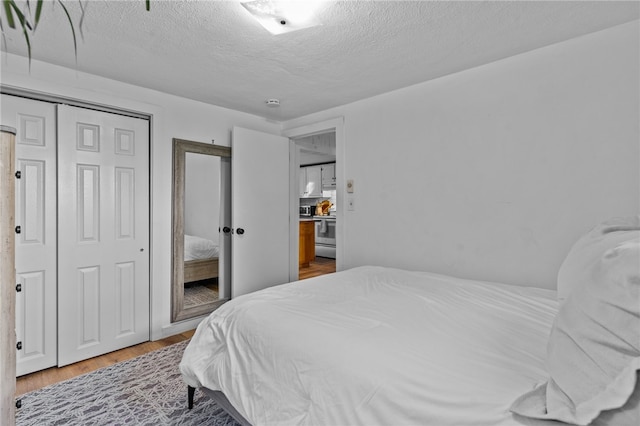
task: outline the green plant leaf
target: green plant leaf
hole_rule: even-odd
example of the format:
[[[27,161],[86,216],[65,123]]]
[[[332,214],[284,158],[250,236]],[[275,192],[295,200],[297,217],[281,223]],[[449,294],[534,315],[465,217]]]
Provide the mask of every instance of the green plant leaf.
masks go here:
[[[29,69],[31,65],[31,43],[29,35],[29,31],[33,31],[29,23],[26,18],[22,12],[18,7],[13,0],[10,1],[5,1],[5,6],[8,2],[10,4],[10,8],[9,13],[13,9],[19,22],[23,32],[27,46],[28,51],[29,65]]]
[[[32,28],[29,22],[25,16],[19,8],[15,3],[14,1],[10,1],[11,5],[11,7],[15,13],[18,20],[19,20],[21,28],[24,30],[29,29],[27,30],[32,30]],[[14,28],[16,27],[11,27]]]
[[[28,17],[24,14],[17,4],[15,0],[2,0],[2,3],[6,17],[6,23],[11,29],[16,29],[16,21],[18,21],[27,45],[29,62],[29,68],[31,65],[31,39],[30,34],[34,33],[42,17],[44,3],[48,0],[36,0],[35,12],[35,16],[32,15],[32,10],[31,5],[33,1],[28,0],[24,0]],[[64,5],[63,0],[55,0],[62,8],[68,20],[72,34],[73,40],[75,57],[77,63],[77,41],[76,30],[71,16],[66,6]],[[82,0],[78,0],[80,5],[81,13],[79,24],[80,35],[83,39],[82,25],[85,17],[85,5]],[[1,18],[0,20],[0,31],[2,34],[2,41],[6,47],[5,28]],[[146,10],[150,12],[151,0],[145,0]]]
[[[36,11],[34,21],[34,32],[39,22],[42,10],[43,4],[44,4],[44,0],[38,0],[37,3],[36,7]]]
[[[80,34],[82,40],[84,40],[83,28],[83,24],[85,16],[85,6],[82,1],[83,0],[78,0],[79,5],[81,10],[81,15],[80,20],[78,26]]]
[[[76,60],[77,62],[77,41],[74,24],[72,19],[66,7],[62,2],[62,0],[57,0],[63,9],[66,15],[69,22],[73,38],[74,47],[74,51]]]
[[[7,22],[10,27],[14,29],[16,28],[15,22],[16,18],[19,22],[27,45],[29,64],[29,69],[31,66],[31,41],[29,33],[33,32],[34,28],[15,2],[14,0],[3,0],[4,9],[7,16]],[[31,9],[29,3],[27,0],[26,5],[29,10]],[[4,36],[4,29],[3,31],[3,39],[6,45],[6,40]]]
[[[3,0],[3,4],[7,18],[7,24],[8,24],[10,28],[14,28],[15,30],[15,21],[13,16],[12,7],[12,6],[15,7],[15,4],[13,0]]]

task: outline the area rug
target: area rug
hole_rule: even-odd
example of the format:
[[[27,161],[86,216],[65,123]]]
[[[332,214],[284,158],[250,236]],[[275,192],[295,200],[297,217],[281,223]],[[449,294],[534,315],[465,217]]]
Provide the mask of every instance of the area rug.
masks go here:
[[[184,341],[108,367],[22,395],[22,407],[17,409],[16,424],[20,426],[33,425],[43,426],[56,425],[193,425],[235,426],[238,424],[212,400],[197,390],[193,410],[187,409],[187,387],[182,380],[178,367],[188,341]]]
[[[196,306],[201,304],[210,303],[219,300],[218,292],[214,290],[203,285],[198,285],[191,287],[184,287],[184,306]]]

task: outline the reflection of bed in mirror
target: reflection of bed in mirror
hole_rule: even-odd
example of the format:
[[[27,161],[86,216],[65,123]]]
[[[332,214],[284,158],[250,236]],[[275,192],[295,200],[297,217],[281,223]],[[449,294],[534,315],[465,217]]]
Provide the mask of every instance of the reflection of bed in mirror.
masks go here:
[[[184,242],[184,284],[218,277],[219,247],[213,241],[193,235],[185,235]]]

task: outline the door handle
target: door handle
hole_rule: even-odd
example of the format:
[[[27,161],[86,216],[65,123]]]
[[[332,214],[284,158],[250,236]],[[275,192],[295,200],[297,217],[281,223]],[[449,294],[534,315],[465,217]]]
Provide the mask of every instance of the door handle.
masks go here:
[[[239,235],[243,235],[245,232],[246,231],[242,228],[237,228],[236,233]]]
[[[231,230],[229,227],[225,226],[222,230],[224,234],[228,234],[232,231]]]

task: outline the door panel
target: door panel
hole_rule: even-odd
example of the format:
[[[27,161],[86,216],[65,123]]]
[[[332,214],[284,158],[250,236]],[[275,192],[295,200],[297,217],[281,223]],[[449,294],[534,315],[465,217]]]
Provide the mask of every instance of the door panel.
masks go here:
[[[58,152],[59,206],[64,213],[59,216],[59,288],[58,307],[59,332],[58,365],[64,365],[145,341],[149,339],[149,237],[148,122],[144,120],[68,106],[59,105],[58,109],[59,125]]]
[[[16,128],[16,170],[21,172],[21,178],[16,180],[16,225],[21,227],[21,233],[16,236],[16,283],[21,285],[21,291],[16,294],[16,340],[22,343],[22,349],[17,351],[17,376],[22,375],[56,365],[57,338],[56,333],[56,123],[55,108],[53,104],[2,94],[2,124]]]
[[[271,286],[289,282],[289,190],[290,186],[289,167],[289,139],[282,137],[237,127],[234,127],[232,144],[232,220],[234,232],[232,243],[232,298]]]

